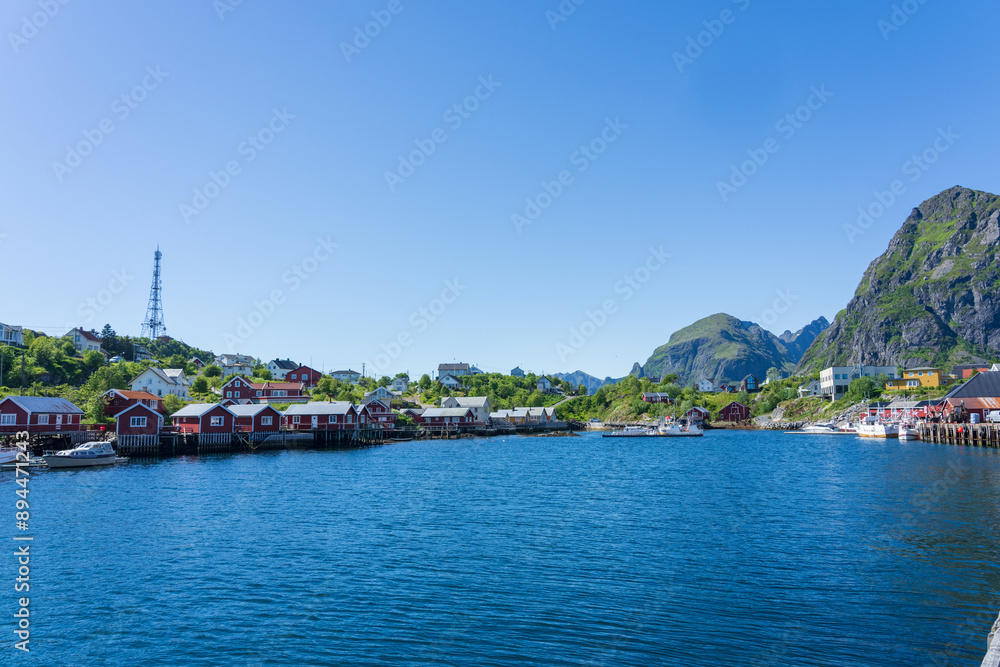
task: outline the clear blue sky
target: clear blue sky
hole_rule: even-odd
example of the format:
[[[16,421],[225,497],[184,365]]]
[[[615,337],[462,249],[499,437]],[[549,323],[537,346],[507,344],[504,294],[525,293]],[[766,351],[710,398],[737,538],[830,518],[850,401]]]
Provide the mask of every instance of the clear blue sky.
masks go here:
[[[297,360],[330,370],[338,367],[421,374],[446,361],[466,361],[490,371],[528,370],[622,376],[679,328],[716,311],[760,322],[777,333],[838,312],[914,205],[953,185],[1000,191],[995,34],[1000,7],[980,2],[929,0],[890,33],[894,2],[612,2],[588,0],[558,23],[559,0],[499,2],[270,2],[247,0],[222,13],[229,0],[68,2],[49,19],[37,1],[11,0],[0,11],[3,103],[0,107],[0,255],[4,266],[0,320],[60,334],[73,323],[138,335],[148,296],[153,250],[161,245],[167,333],[201,347]],[[906,191],[852,244],[843,228],[898,178]],[[777,151],[725,201],[717,184],[766,144]],[[387,184],[386,173],[435,134],[442,142],[404,181]],[[959,136],[924,172],[903,166],[949,128]],[[562,191],[532,223],[517,229],[511,218],[545,190]],[[231,162],[238,171],[205,207],[194,195]],[[66,147],[96,139],[101,124],[112,129],[71,172]],[[361,49],[343,52],[374,13],[388,23]],[[242,332],[237,324],[277,290],[281,304]],[[573,340],[571,331],[609,301],[606,321]],[[811,100],[815,108],[797,129],[777,122]],[[603,135],[615,140],[591,160],[577,151]],[[678,67],[676,56],[708,29],[696,57]],[[651,247],[671,255],[656,272],[644,273]],[[436,303],[448,281],[457,282],[459,295],[451,304]],[[793,295],[782,314],[768,312],[780,292]],[[629,297],[625,275],[648,280]],[[448,110],[477,93],[464,117]],[[262,130],[266,144],[258,151],[245,141]],[[293,271],[304,264],[315,271],[303,282]],[[810,99],[811,89],[825,87],[832,97]],[[419,314],[421,307],[439,312],[433,322]],[[317,239],[338,245],[330,256]],[[181,204],[204,209],[184,216]]]

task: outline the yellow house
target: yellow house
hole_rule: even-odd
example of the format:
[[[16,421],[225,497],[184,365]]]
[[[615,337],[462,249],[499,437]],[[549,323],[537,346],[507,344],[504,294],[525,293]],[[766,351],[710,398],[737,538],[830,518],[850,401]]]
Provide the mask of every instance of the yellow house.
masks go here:
[[[942,369],[930,367],[922,368],[907,369],[900,372],[900,378],[891,380],[886,385],[887,390],[896,391],[926,387],[934,388],[951,386],[957,379],[952,375],[946,374]]]

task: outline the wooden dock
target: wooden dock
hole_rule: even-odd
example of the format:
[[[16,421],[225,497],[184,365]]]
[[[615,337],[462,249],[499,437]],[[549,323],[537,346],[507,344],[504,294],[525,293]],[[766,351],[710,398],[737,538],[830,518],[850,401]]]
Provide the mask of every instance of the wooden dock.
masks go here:
[[[919,424],[918,429],[921,441],[939,444],[945,444],[996,448],[1000,447],[1000,425],[992,424]]]

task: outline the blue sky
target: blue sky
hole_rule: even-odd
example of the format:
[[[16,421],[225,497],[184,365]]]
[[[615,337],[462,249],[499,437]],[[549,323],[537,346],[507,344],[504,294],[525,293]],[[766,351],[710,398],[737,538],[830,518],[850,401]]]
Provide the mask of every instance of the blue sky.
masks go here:
[[[76,324],[138,335],[148,296],[153,250],[161,247],[167,333],[200,347],[299,360],[329,371],[339,367],[419,374],[451,361],[471,362],[488,371],[573,371],[620,376],[686,324],[719,311],[762,323],[778,334],[843,309],[868,265],[919,202],[953,185],[998,192],[995,74],[1000,56],[992,40],[1000,8],[966,1],[880,2],[564,2],[537,0],[496,3],[383,1],[350,3],[181,0],[148,3],[10,0],[1,11],[0,72],[6,97],[0,108],[0,253],[4,268],[0,320],[58,334]],[[899,194],[860,236],[844,231],[896,181]],[[744,180],[731,172],[756,156]],[[917,166],[910,159],[927,151],[934,163]]]

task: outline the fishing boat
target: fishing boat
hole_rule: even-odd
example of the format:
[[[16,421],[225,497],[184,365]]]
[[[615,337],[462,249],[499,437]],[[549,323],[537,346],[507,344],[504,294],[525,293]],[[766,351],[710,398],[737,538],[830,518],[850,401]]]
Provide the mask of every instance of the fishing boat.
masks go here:
[[[45,452],[44,459],[49,468],[86,467],[115,464],[117,456],[110,443],[104,441],[83,443],[73,449],[55,452]]]
[[[898,436],[900,440],[920,440],[920,435],[918,430],[913,422],[909,420],[904,420],[899,426]]]
[[[886,439],[899,437],[899,424],[872,417],[868,417],[860,422],[858,426],[857,433],[860,437]]]

